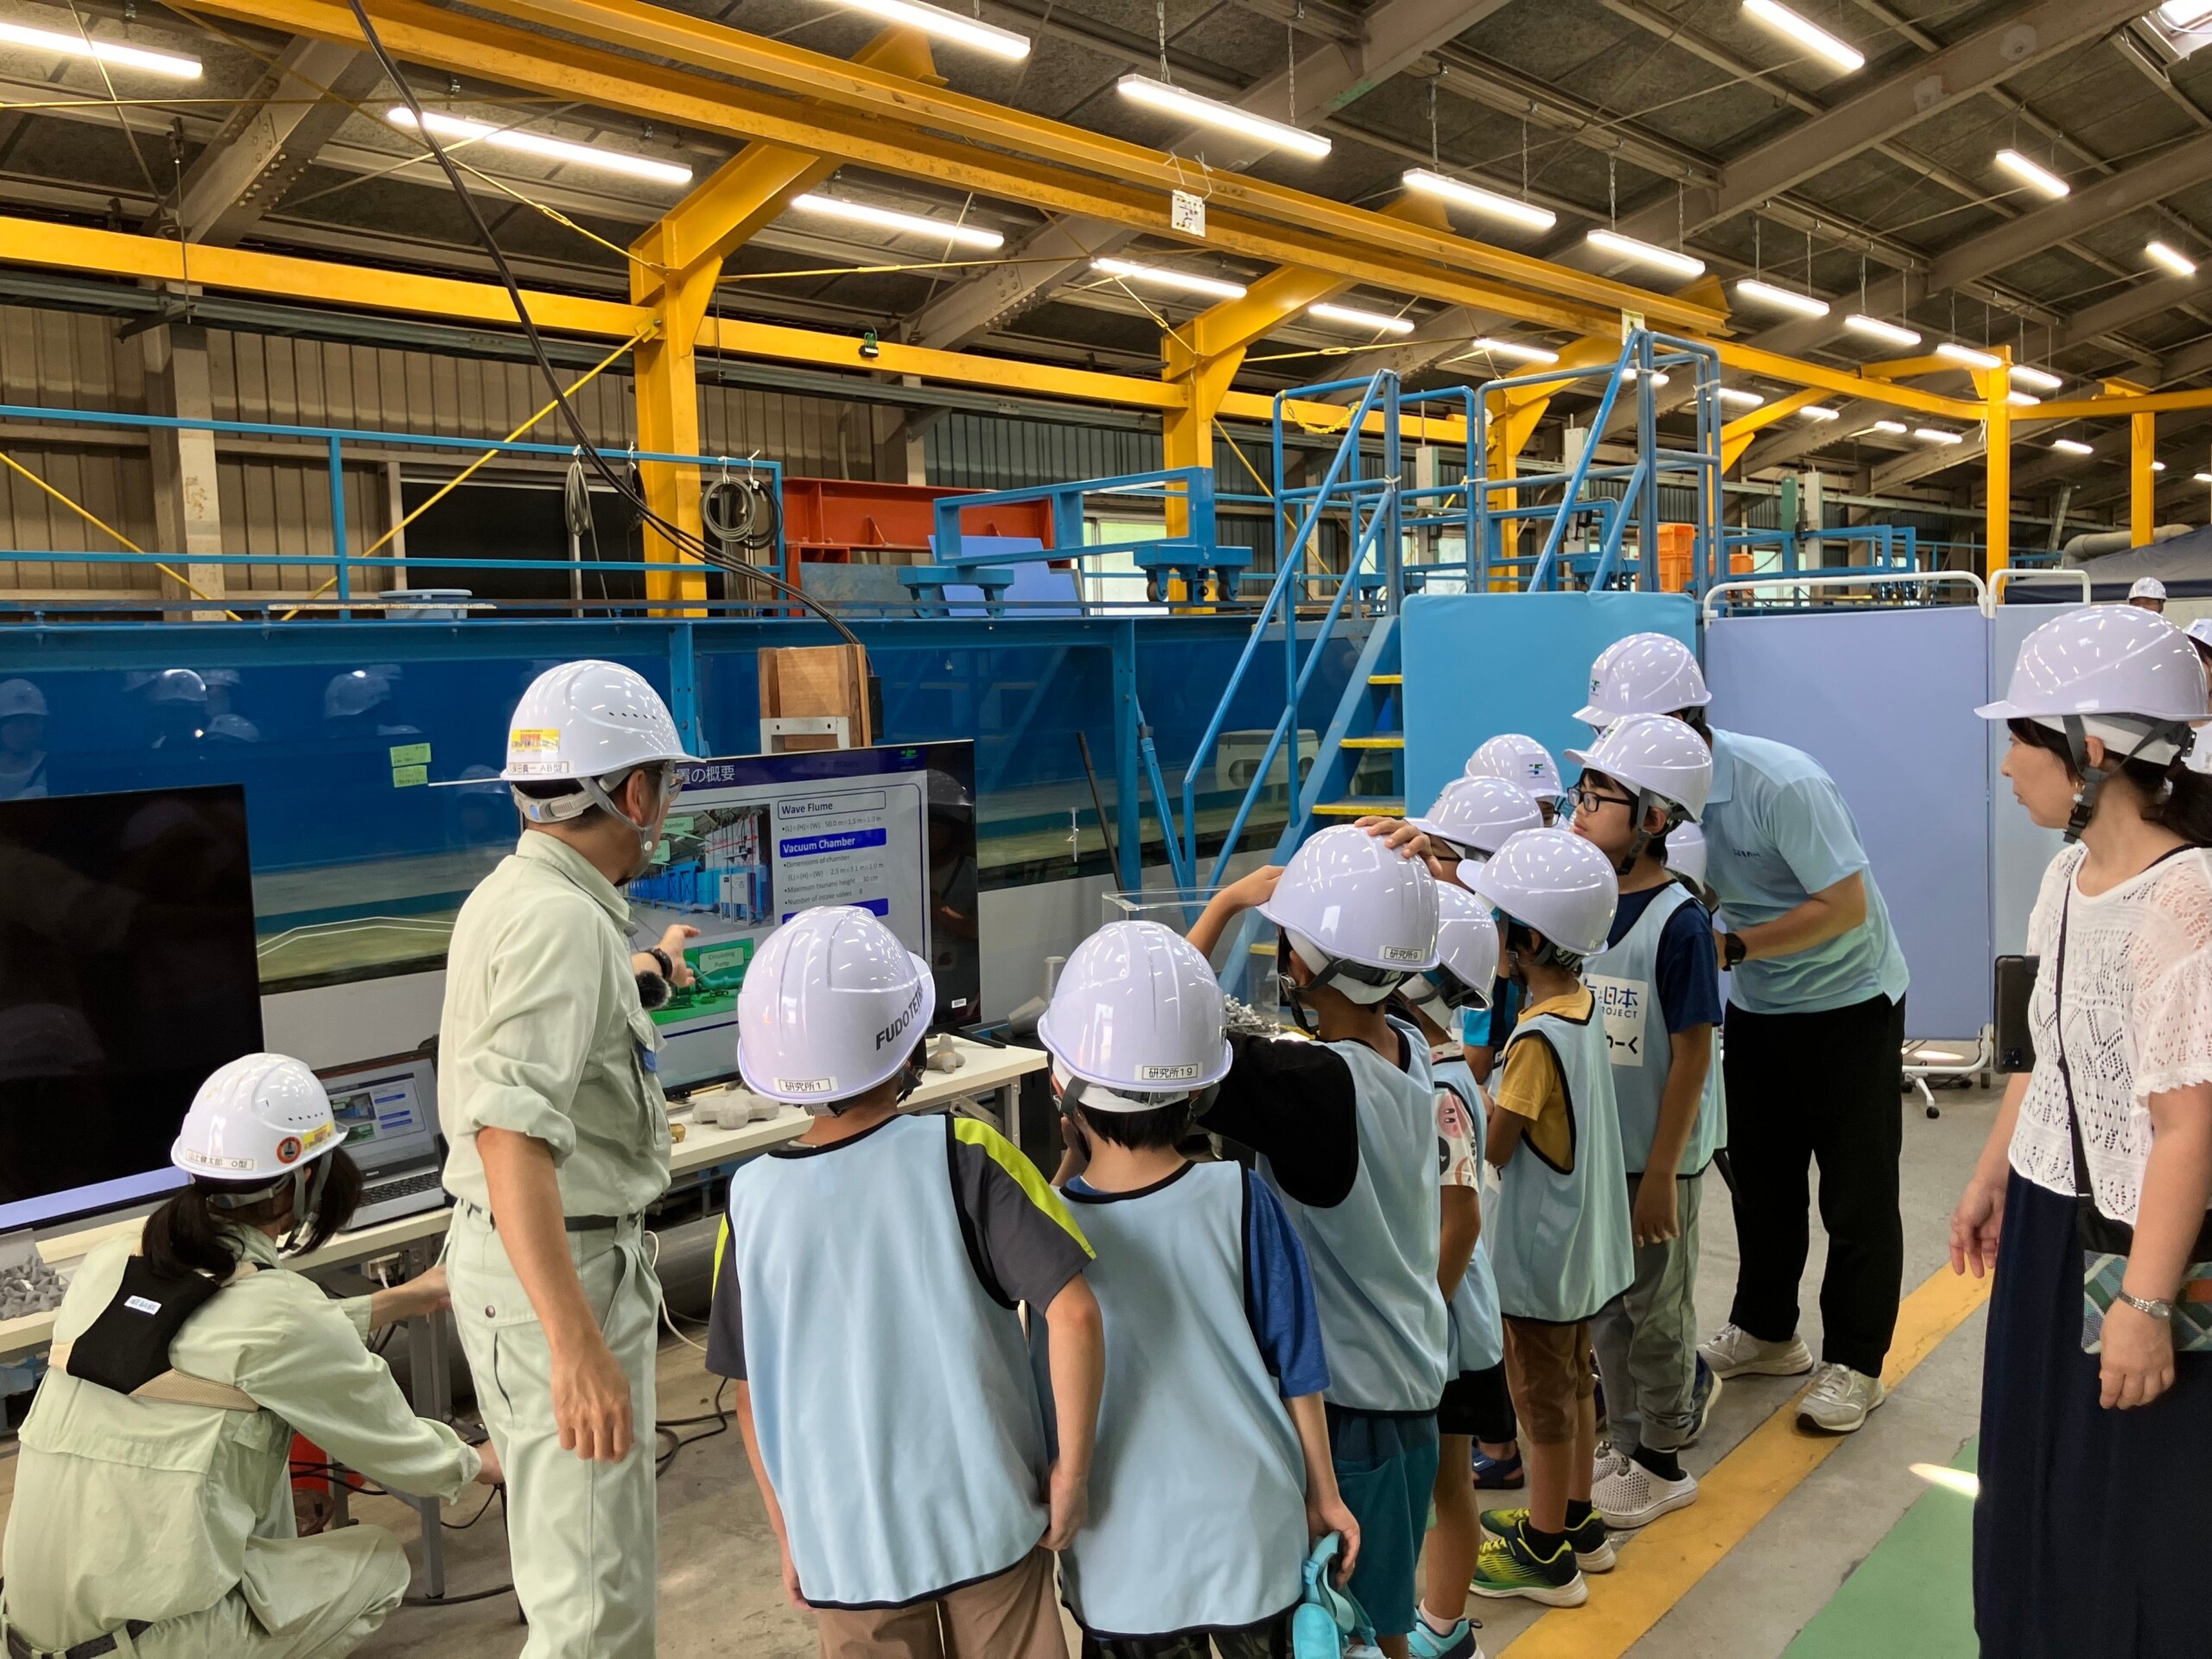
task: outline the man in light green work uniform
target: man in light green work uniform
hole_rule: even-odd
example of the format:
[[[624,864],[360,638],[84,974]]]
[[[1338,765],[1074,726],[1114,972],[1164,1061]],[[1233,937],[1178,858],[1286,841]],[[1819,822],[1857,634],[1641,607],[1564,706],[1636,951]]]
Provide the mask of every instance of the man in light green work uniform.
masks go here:
[[[442,1424],[416,1417],[385,1363],[364,1345],[369,1331],[443,1306],[443,1274],[340,1303],[280,1263],[284,1241],[315,1249],[346,1222],[362,1189],[320,1084],[305,1065],[283,1056],[254,1053],[226,1065],[204,1084],[171,1153],[193,1183],[149,1217],[143,1230],[101,1243],[81,1263],[57,1314],[51,1363],[21,1434],[4,1546],[6,1652],[14,1659],[84,1659],[111,1653],[148,1659],[339,1659],[378,1627],[406,1592],[410,1564],[392,1535],[372,1524],[298,1538],[287,1470],[295,1431],[387,1489],[453,1501],[473,1479],[496,1484],[499,1468]]]
[[[506,1470],[513,1581],[531,1629],[524,1659],[651,1659],[655,1637],[654,1367],[659,1287],[642,1237],[642,1213],[668,1186],[670,1135],[657,1070],[655,1027],[643,1007],[628,941],[629,910],[617,888],[648,865],[687,760],[665,704],[639,675],[610,663],[582,661],[551,670],[531,684],[512,717],[505,779],[528,823],[517,848],[463,905],[450,942],[440,1056],[441,1121],[451,1147],[443,1182],[460,1202],[447,1248],[454,1312],[486,1423]]]

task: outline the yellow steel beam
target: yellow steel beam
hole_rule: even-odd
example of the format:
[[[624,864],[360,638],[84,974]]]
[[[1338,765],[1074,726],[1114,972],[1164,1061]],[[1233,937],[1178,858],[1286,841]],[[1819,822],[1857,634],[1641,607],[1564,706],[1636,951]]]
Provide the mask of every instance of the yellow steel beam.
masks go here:
[[[860,63],[849,63],[643,0],[491,0],[491,9],[531,24],[706,68],[872,119],[895,122],[1166,191],[1185,188],[1188,168],[1173,156],[988,100],[938,89],[920,90],[903,78]],[[1385,216],[1240,174],[1208,175],[1209,195],[1221,211],[1240,210],[1286,225],[1449,264],[1608,309],[1634,308],[1680,326],[1713,327],[1723,320],[1709,308],[1448,234],[1387,221]]]
[[[1733,468],[1757,434],[1820,400],[1823,391],[1816,388],[1808,388],[1767,404],[1724,424],[1720,433],[1723,473]]]
[[[1866,398],[1958,420],[1979,421],[1984,411],[1983,402],[1942,396],[1875,378],[1795,359],[1734,341],[1722,340],[1713,342],[1725,365],[1744,372],[1853,397]]]
[[[1171,236],[1168,191],[1188,182],[1188,166],[1172,156],[973,99],[931,92],[898,77],[704,24],[742,62],[763,54],[780,70],[747,77],[785,90],[765,92],[421,3],[421,0],[375,0],[376,28],[391,51],[413,61],[711,133],[762,139],[1055,210],[1101,217],[1141,230]],[[1237,175],[1213,174],[1206,245],[1274,264],[1301,264],[1359,280],[1383,281],[1448,303],[1507,310],[1548,327],[1603,329],[1625,307],[1681,329],[1720,329],[1726,321],[1712,309]],[[347,7],[333,0],[196,0],[194,9],[300,34],[353,42],[363,38]],[[636,6],[631,22],[698,23],[671,10]],[[995,131],[1006,149],[987,149],[971,140],[974,130]],[[867,96],[838,98],[860,85]],[[1097,170],[1070,162],[1078,154]]]
[[[1180,407],[1185,398],[1182,388],[1158,380],[923,347],[881,339],[877,358],[862,359],[858,338],[762,322],[709,318],[701,329],[701,344],[728,354],[832,368],[864,370],[946,385],[963,385],[1073,401],[1164,410]],[[1255,417],[1266,419],[1267,398],[1252,394],[1242,395],[1260,407]]]
[[[2212,388],[2181,391],[2150,393],[2052,402],[2016,411],[2013,418],[2020,423],[2084,419],[2101,420],[2212,407]]]
[[[1998,368],[1973,370],[1973,382],[1983,399],[1986,448],[1985,579],[1991,579],[2010,564],[2009,540],[2011,524],[2011,406],[2010,349],[1999,346],[1995,351],[2004,360]]]

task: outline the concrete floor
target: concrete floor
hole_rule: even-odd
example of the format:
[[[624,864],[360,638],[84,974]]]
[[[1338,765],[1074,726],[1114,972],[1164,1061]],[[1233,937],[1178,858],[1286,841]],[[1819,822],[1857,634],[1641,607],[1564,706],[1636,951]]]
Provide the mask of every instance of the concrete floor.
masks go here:
[[[1949,1464],[1976,1430],[1983,1317],[1977,1312],[1911,1373],[1887,1405],[1785,1498],[1631,1648],[1636,1659],[1776,1659],[1927,1488],[1910,1465]],[[669,1659],[801,1659],[816,1652],[810,1623],[783,1601],[771,1533],[734,1433],[687,1446],[662,1479],[660,1652]],[[1948,1214],[1996,1109],[1993,1094],[1943,1092],[1942,1121],[1929,1122],[1915,1100],[1905,1102],[1904,1177],[1907,1293],[1945,1265]],[[367,1659],[430,1655],[510,1659],[524,1638],[511,1598],[445,1608],[404,1608],[359,1652]],[[1796,1393],[1799,1380],[1741,1379],[1728,1385],[1691,1466],[1709,1469]],[[1726,1317],[1737,1248],[1725,1189],[1713,1178],[1707,1191],[1699,1296],[1703,1329]],[[478,1528],[447,1534],[454,1592],[499,1584],[506,1578],[504,1535],[494,1514]],[[669,1340],[662,1351],[660,1401],[664,1419],[708,1412],[714,1389],[696,1351]],[[1542,1611],[1518,1604],[1478,1605],[1484,1649],[1494,1658]],[[1816,1225],[1802,1330],[1817,1353],[1821,1243]],[[413,1511],[371,1500],[359,1512],[413,1535]],[[449,1518],[465,1520],[477,1507],[474,1494]]]

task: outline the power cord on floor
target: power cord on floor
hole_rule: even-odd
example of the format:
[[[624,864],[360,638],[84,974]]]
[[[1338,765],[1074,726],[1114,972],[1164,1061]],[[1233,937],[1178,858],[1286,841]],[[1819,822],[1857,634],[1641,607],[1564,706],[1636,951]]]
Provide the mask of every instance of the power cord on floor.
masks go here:
[[[671,1334],[686,1345],[702,1354],[706,1352],[705,1345],[685,1335],[677,1325],[666,1300],[664,1291],[659,1284],[658,1269],[661,1240],[658,1233],[647,1229],[645,1236],[652,1244],[650,1263],[654,1274],[656,1298],[661,1319]]]

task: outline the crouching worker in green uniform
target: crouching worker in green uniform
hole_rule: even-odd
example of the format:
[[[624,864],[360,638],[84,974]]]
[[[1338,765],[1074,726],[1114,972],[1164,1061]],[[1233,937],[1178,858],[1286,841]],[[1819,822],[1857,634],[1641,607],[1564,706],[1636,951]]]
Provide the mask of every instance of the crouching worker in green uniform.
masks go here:
[[[51,1363],[22,1430],[4,1543],[4,1645],[10,1659],[334,1659],[354,1649],[403,1599],[410,1567],[392,1535],[371,1524],[301,1539],[295,1530],[288,1457],[296,1430],[382,1487],[451,1502],[473,1481],[497,1484],[500,1468],[442,1424],[416,1417],[385,1363],[364,1343],[370,1331],[444,1306],[443,1274],[341,1302],[280,1263],[287,1248],[317,1249],[348,1221],[361,1189],[320,1081],[297,1059],[254,1053],[219,1068],[200,1088],[171,1152],[192,1183],[149,1216],[143,1231],[103,1243],[84,1260],[57,1314]]]

